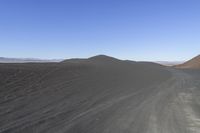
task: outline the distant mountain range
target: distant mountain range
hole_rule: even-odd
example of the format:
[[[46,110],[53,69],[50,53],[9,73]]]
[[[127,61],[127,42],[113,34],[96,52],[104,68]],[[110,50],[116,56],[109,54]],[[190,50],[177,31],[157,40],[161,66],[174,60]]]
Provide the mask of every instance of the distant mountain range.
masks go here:
[[[156,63],[167,66],[171,66],[178,65],[184,63],[184,61],[157,61],[154,63]]]
[[[70,59],[65,60],[61,59],[46,59],[30,58],[14,58],[0,57],[0,63],[40,63],[45,62],[43,63],[48,62],[62,62],[60,61],[69,62],[80,62],[82,60],[82,61],[86,59]],[[168,61],[157,61],[154,63],[156,63],[167,66],[172,66],[176,65],[181,64],[184,62],[182,61],[170,61],[172,62]],[[102,54],[100,57],[103,58]],[[97,57],[92,57],[95,58]]]
[[[0,63],[32,63],[30,62],[34,63],[49,62],[59,62],[63,60],[60,59],[48,59],[50,60],[43,59],[29,58],[12,58],[0,57]]]

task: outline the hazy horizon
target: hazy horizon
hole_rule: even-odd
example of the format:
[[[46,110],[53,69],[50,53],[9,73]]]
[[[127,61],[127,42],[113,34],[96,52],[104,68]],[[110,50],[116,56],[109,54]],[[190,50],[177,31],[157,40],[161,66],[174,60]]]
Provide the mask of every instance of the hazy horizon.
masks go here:
[[[38,60],[45,61],[53,61],[57,62],[70,59],[85,59],[90,58],[96,56],[102,55],[104,54],[100,54],[98,55],[91,56],[85,57],[79,57],[63,58],[42,58],[26,57],[8,57],[0,56],[0,59],[6,59],[4,60],[9,59],[14,59],[19,60],[17,59],[22,60],[31,60],[35,61],[33,60],[38,61],[36,60],[40,61]],[[165,60],[140,60],[126,59],[118,58],[113,56],[105,55],[106,56],[116,58],[121,60],[125,60],[138,61],[142,61],[153,62],[162,63],[160,64],[169,62],[174,63],[172,62],[176,63],[180,63],[179,62],[181,63],[186,61],[188,60],[175,60],[171,61]]]
[[[102,54],[126,60],[147,61],[180,61],[189,60],[200,53],[200,37],[199,39],[200,29],[199,25],[200,21],[200,10],[199,6],[200,2],[195,0],[167,0],[163,1],[157,0],[150,1],[146,0],[135,1],[125,0],[92,0],[73,0],[66,1],[60,0],[21,0],[17,1],[13,0],[0,0],[0,15],[1,19],[0,24],[0,57],[17,58],[61,59],[78,58],[85,58],[97,55]]]

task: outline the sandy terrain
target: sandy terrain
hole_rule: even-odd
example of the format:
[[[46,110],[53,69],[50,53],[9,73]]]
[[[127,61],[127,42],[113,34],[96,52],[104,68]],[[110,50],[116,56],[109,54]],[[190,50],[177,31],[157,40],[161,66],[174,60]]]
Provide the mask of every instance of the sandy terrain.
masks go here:
[[[40,63],[18,64],[0,64],[0,133],[200,133],[200,93],[199,89],[200,85],[200,71],[196,70],[180,70],[173,68],[165,67],[154,63],[125,61],[118,60],[114,58],[103,56],[98,56],[87,59],[77,59],[67,60],[60,63]]]

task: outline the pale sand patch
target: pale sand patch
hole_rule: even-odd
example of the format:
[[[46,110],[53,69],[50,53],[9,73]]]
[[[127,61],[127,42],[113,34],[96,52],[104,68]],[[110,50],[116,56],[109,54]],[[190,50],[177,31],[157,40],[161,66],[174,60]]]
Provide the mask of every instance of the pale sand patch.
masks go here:
[[[198,116],[196,114],[192,108],[190,104],[191,103],[193,98],[192,93],[181,93],[180,92],[179,97],[183,103],[184,111],[186,115],[186,117],[188,121],[189,127],[188,126],[189,130],[190,131],[193,133],[200,133],[200,120]]]

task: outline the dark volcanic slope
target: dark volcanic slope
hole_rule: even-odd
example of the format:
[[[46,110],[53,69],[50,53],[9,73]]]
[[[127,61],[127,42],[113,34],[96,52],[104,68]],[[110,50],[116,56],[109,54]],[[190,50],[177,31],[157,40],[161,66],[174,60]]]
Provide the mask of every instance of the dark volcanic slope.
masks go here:
[[[198,90],[193,85],[194,81],[190,75],[190,72],[186,73],[176,70],[168,70],[168,68],[152,63],[124,61],[105,56],[97,56],[92,58],[81,60],[77,59],[69,60],[59,63],[29,64],[0,64],[0,132],[3,133],[188,133],[199,129],[198,117],[199,105]],[[191,98],[194,92],[195,99]],[[196,87],[199,84],[195,83]]]
[[[174,66],[177,68],[181,68],[194,69],[200,69],[200,55],[197,56],[190,60],[182,64]]]

